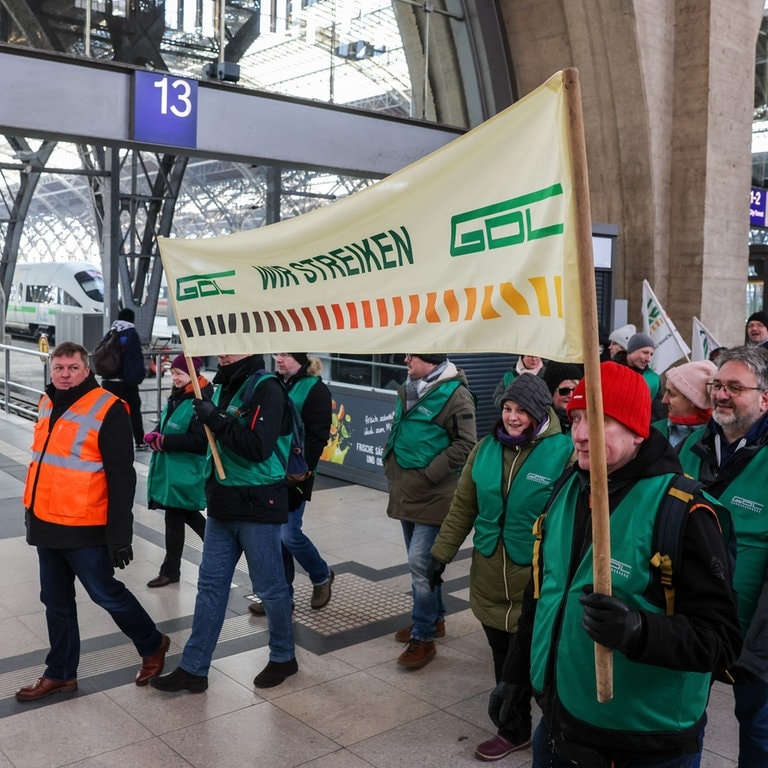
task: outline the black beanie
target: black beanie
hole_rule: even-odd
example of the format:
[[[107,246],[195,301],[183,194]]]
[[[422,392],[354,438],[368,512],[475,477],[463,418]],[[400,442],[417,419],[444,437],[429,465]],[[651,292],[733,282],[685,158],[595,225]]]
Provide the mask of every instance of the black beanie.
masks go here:
[[[542,423],[547,414],[547,408],[552,404],[552,398],[547,386],[543,379],[533,374],[523,373],[516,378],[504,391],[498,401],[501,410],[505,402],[509,400],[513,401],[530,415],[533,420],[538,424]]]
[[[438,365],[447,360],[447,355],[445,354],[437,353],[427,354],[411,353],[413,357],[417,357],[427,363]]]
[[[289,354],[303,367],[307,365],[309,361],[307,353],[302,353],[294,352]]]
[[[570,363],[563,363],[554,361],[550,361],[543,372],[542,377],[547,386],[550,393],[553,393],[560,383],[565,380],[574,380],[577,382],[583,378],[583,369],[581,365]]]
[[[751,314],[747,320],[747,325],[749,322],[756,321],[762,323],[768,330],[768,315],[763,311],[758,311]]]

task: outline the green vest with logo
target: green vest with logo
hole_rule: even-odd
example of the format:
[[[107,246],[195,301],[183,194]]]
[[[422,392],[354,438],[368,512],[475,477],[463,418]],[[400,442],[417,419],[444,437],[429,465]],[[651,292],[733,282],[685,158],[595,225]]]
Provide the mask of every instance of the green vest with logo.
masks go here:
[[[522,461],[512,480],[509,490],[505,495],[507,479],[504,468],[504,448],[498,440],[488,436],[479,446],[472,468],[472,478],[476,486],[478,513],[474,526],[473,546],[485,557],[490,557],[494,552],[503,529],[504,545],[509,556],[516,564],[527,565],[531,563],[534,540],[533,526],[548,500],[555,482],[562,472],[573,450],[572,440],[564,434],[554,434],[535,444],[525,455],[519,447],[511,448],[516,453],[513,466]]]
[[[581,625],[583,609],[579,602],[585,586],[593,584],[593,553],[590,545],[569,584],[569,556],[572,546],[574,518],[580,483],[575,475],[557,495],[545,518],[542,543],[544,568],[537,608],[531,654],[531,679],[534,690],[543,690],[549,657],[553,655],[558,698],[573,716],[593,726],[602,728],[609,722],[611,729],[653,733],[677,732],[693,726],[704,713],[708,700],[711,677],[708,673],[687,672],[632,662],[621,652],[613,653],[614,696],[609,702],[599,703],[596,696],[594,644]],[[673,474],[640,480],[610,515],[612,585],[614,594],[632,607],[663,615],[664,609],[650,603],[643,597],[651,578],[650,563],[656,514],[643,513],[649,510],[658,510]]]
[[[642,373],[642,375],[650,391],[652,401],[656,396],[659,390],[660,384],[660,376],[654,371],[647,366]]]
[[[455,379],[435,385],[407,411],[403,410],[401,398],[397,400],[393,425],[385,450],[385,457],[390,451],[395,450],[397,462],[403,469],[423,468],[429,465],[436,456],[450,446],[451,438],[446,429],[434,421],[459,386],[464,386],[460,380]]]
[[[257,463],[246,459],[220,443],[217,444],[226,477],[223,479],[217,476],[217,483],[227,486],[270,485],[284,482],[291,441],[291,432],[279,436],[276,448],[268,459]],[[227,407],[226,414],[243,424],[253,416],[249,411],[242,413],[242,397],[249,380],[247,378]],[[274,374],[265,374],[254,389],[254,394],[267,378],[278,379]],[[218,386],[212,399],[218,406],[221,390]],[[207,472],[209,476],[211,469],[211,459],[209,450]]]
[[[206,455],[183,451],[173,452],[160,451],[152,453],[147,483],[148,497],[164,507],[170,507],[191,510],[204,510],[206,506],[204,486],[206,463]],[[191,398],[180,402],[168,417],[168,404],[164,408],[161,421],[163,435],[185,434],[194,415]]]
[[[288,393],[294,403],[299,414],[300,414],[310,390],[320,380],[320,376],[306,376],[299,379],[288,389]]]
[[[766,519],[765,469],[768,465],[768,447],[763,447],[738,475],[731,481],[718,498],[718,502],[729,510],[736,539],[736,566],[734,572],[734,589],[737,594],[737,603],[741,632],[746,633],[754,614],[768,564],[768,541]],[[679,456],[684,472],[697,479],[701,476],[701,458],[690,449],[704,436],[705,427],[691,434],[684,444]]]

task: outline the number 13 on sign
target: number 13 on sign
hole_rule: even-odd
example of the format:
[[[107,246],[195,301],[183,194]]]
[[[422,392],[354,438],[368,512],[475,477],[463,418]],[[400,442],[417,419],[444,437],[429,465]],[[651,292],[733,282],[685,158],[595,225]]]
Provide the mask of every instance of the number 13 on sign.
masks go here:
[[[197,141],[197,109],[198,81],[163,75],[153,72],[136,71],[134,80],[132,124],[134,140],[148,143],[195,149]]]

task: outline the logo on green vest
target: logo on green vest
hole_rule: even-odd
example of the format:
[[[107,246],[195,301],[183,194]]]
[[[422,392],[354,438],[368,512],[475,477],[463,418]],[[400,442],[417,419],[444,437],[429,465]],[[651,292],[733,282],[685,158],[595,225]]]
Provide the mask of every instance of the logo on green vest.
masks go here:
[[[610,566],[612,575],[626,579],[630,578],[631,572],[631,566],[621,562],[612,558],[610,562]]]
[[[218,283],[224,278],[236,276],[235,269],[229,271],[182,277],[176,280],[176,300],[181,301],[200,298],[205,298],[221,294],[235,294],[234,288],[224,288]]]
[[[564,226],[562,219],[564,208],[562,184],[558,183],[515,198],[454,215],[451,219],[450,255],[454,257],[487,251],[563,234]],[[553,203],[552,198],[562,198]]]
[[[734,496],[731,501],[733,505],[753,513],[762,514],[764,505],[756,501],[739,496]]]

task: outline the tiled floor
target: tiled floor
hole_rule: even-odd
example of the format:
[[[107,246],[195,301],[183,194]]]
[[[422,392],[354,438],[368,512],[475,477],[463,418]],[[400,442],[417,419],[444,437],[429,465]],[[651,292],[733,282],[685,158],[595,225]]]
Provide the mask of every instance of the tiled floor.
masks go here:
[[[252,592],[243,566],[235,574],[227,618],[205,693],[168,695],[150,688],[137,688],[132,681],[138,661],[133,647],[106,615],[81,593],[78,601],[83,644],[78,693],[67,697],[56,695],[35,704],[17,704],[12,692],[41,675],[47,644],[34,551],[25,544],[21,501],[32,423],[0,414],[0,768],[31,768],[69,766],[81,768],[240,768],[253,765],[268,768],[381,768],[478,766],[472,748],[494,732],[485,710],[493,680],[490,654],[483,632],[467,607],[468,547],[446,571],[447,635],[439,642],[437,658],[422,670],[406,671],[394,663],[402,648],[392,637],[394,631],[409,622],[410,588],[399,525],[386,517],[384,493],[321,478],[303,525],[336,572],[332,602],[320,612],[309,609],[310,584],[303,574],[297,578],[295,622],[299,673],[277,688],[255,692],[251,679],[267,661],[265,619],[250,616],[246,596]],[[172,641],[167,669],[173,669],[189,632],[201,545],[193,534],[188,535],[181,584],[151,591],[144,584],[157,573],[164,552],[162,515],[143,506],[148,454],[139,454],[136,465],[139,474],[133,562],[121,576]],[[717,684],[713,691],[702,766],[709,768],[736,766],[737,736],[730,690]],[[503,766],[530,766],[531,754],[526,750],[502,760]]]

